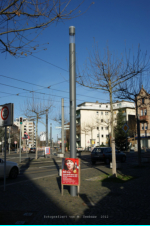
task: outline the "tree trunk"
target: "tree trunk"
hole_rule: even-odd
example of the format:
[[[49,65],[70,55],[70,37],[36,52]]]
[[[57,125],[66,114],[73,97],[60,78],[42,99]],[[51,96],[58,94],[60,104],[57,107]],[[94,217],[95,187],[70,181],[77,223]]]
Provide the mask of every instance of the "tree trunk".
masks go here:
[[[112,98],[112,94],[111,81],[109,81],[109,87],[110,93],[109,91],[110,95],[110,100],[111,116],[111,138],[112,154],[112,173],[115,178],[117,176],[116,167],[116,160],[115,145],[114,131],[113,120],[113,107]]]

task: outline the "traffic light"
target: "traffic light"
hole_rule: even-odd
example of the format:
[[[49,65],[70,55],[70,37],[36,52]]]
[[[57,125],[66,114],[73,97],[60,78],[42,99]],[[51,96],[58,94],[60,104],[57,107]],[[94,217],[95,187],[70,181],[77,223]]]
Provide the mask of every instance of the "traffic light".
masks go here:
[[[21,118],[20,116],[20,124],[22,124],[23,120],[22,116]]]

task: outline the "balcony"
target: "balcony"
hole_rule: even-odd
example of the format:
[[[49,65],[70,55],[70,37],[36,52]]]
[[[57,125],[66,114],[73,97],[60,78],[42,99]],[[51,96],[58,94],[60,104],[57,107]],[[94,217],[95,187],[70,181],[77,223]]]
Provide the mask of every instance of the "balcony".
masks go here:
[[[140,122],[147,122],[148,120],[148,115],[144,115],[139,117]]]

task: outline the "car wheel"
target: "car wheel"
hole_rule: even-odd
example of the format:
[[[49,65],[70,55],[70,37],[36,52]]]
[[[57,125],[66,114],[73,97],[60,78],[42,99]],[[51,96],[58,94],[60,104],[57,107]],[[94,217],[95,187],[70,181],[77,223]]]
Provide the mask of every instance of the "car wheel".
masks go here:
[[[13,179],[17,178],[18,174],[18,168],[17,167],[13,167],[10,172],[9,176],[12,180]]]
[[[105,162],[106,162],[107,165],[110,164],[110,159],[108,157]]]
[[[125,163],[124,162],[126,161],[126,157],[124,156],[123,155],[121,162]]]

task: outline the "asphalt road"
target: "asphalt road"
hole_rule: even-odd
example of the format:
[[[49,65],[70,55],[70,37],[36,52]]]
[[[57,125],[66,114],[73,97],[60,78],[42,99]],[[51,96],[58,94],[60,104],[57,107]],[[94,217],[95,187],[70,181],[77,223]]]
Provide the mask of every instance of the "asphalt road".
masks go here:
[[[10,161],[17,162],[20,168],[20,172],[17,178],[14,180],[7,178],[6,182],[6,186],[7,184],[18,183],[25,180],[35,180],[35,179],[47,177],[55,175],[58,176],[59,174],[59,169],[61,169],[62,159],[58,157],[56,161],[56,153],[54,152],[52,156],[48,158],[46,158],[42,157],[43,152],[39,152],[39,156],[41,156],[36,162],[35,159],[35,154],[32,153],[28,154],[28,157],[30,157],[30,162],[29,160],[26,153],[22,153],[21,155],[21,159],[22,161],[20,165],[20,158],[19,154],[15,153],[11,153],[10,156],[7,152],[6,159],[8,161]],[[90,167],[93,167],[90,162],[90,156],[89,154],[91,153],[88,153],[83,160],[81,158],[81,170],[83,170]],[[0,182],[0,186],[3,186],[4,181],[3,180],[1,177]],[[4,159],[2,155],[2,157],[0,156],[3,160]],[[87,159],[86,157],[87,155]]]

